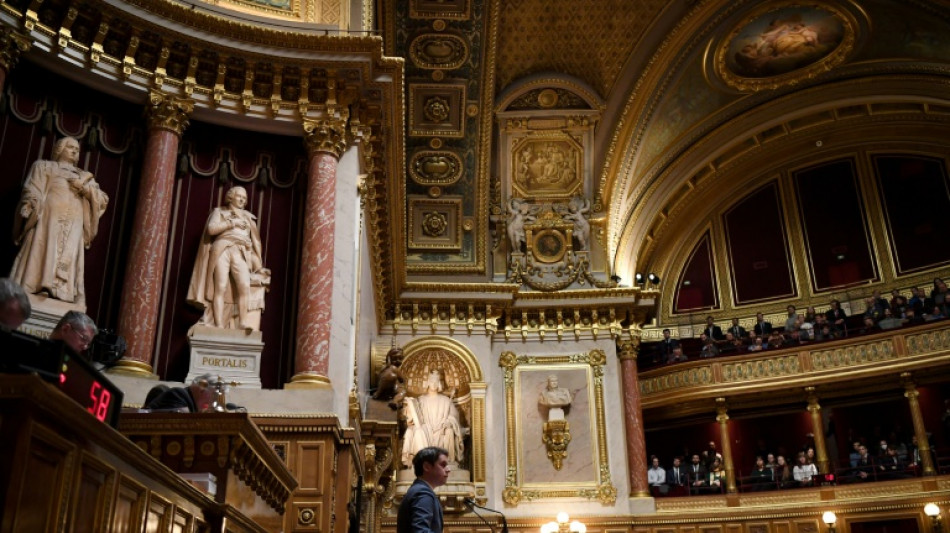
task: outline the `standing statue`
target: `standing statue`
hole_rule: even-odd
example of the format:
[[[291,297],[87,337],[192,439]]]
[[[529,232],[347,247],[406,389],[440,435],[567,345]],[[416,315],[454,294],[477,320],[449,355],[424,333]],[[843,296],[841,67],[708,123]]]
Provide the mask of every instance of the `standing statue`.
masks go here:
[[[511,252],[520,252],[522,246],[525,242],[525,224],[535,221],[535,210],[522,199],[516,198],[512,198],[509,202],[508,210],[509,214],[507,225],[507,231],[511,246]]]
[[[565,419],[565,409],[570,407],[573,399],[573,396],[567,388],[559,387],[557,375],[552,374],[548,376],[546,389],[540,392],[538,403],[543,407],[548,408],[548,421],[561,420]]]
[[[55,143],[52,154],[53,161],[39,160],[32,165],[18,206],[14,227],[14,241],[21,247],[14,262],[10,277],[30,293],[48,293],[52,298],[85,306],[84,277],[84,250],[90,246],[98,231],[98,223],[108,204],[108,196],[100,190],[92,174],[78,167],[80,144],[74,137],[64,137]]]
[[[198,324],[231,329],[243,329],[248,332],[260,329],[260,314],[264,308],[264,291],[269,286],[271,271],[262,265],[262,245],[255,215],[244,209],[247,202],[247,193],[243,187],[235,186],[228,190],[225,199],[226,206],[215,208],[210,215],[203,233],[187,296],[188,303],[206,311]]]
[[[579,245],[579,250],[588,250],[589,245],[590,225],[585,216],[590,210],[590,204],[588,200],[581,196],[574,196],[570,201],[565,219],[573,221],[573,235],[577,238]]]
[[[430,446],[436,446],[449,450],[449,462],[455,464],[463,457],[463,435],[459,420],[459,413],[451,398],[442,394],[443,387],[440,372],[434,369],[428,376],[426,382],[426,392],[417,398],[407,397],[405,401],[405,412],[407,423],[407,429],[403,439],[402,452],[402,463],[407,466],[412,466],[412,458],[420,449]]]

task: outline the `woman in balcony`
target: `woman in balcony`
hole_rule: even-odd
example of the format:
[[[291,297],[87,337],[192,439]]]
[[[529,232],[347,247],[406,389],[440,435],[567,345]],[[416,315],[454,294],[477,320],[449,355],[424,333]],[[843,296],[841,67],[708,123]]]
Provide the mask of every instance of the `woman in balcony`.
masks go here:
[[[805,487],[813,485],[813,477],[818,475],[816,466],[808,461],[807,455],[803,452],[798,455],[798,462],[793,469],[793,477],[795,482],[800,486]]]
[[[776,457],[776,465],[774,469],[774,478],[777,482],[780,488],[787,488],[791,486],[793,482],[791,469],[787,463],[785,458],[782,454]]]

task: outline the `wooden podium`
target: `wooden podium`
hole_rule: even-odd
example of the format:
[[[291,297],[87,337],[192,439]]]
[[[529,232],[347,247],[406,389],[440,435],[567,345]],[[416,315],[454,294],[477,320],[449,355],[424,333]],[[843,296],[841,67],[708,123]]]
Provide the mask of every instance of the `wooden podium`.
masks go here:
[[[256,425],[246,413],[123,413],[118,429],[140,448],[176,472],[193,474],[210,473],[217,479],[216,502],[229,505],[268,530],[280,531],[286,501],[298,483]]]
[[[215,533],[219,532],[244,533],[269,531],[224,501],[216,501],[193,486],[51,385],[33,374],[0,374],[0,489],[0,533],[32,531],[79,531]],[[229,453],[224,463],[244,468],[260,463],[243,458],[248,452],[243,444],[231,447],[228,439]],[[275,502],[290,495],[286,484],[284,489],[274,486],[268,497]],[[267,476],[256,471],[247,478],[262,478]]]

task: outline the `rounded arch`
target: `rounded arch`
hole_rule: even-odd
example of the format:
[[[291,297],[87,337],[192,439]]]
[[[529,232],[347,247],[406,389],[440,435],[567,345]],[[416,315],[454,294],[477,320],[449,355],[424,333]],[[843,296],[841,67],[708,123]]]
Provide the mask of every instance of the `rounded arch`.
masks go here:
[[[435,348],[445,350],[458,357],[466,369],[471,380],[475,382],[484,382],[482,370],[474,354],[463,344],[453,339],[439,336],[427,336],[414,339],[403,346],[403,364],[405,364],[423,350]]]

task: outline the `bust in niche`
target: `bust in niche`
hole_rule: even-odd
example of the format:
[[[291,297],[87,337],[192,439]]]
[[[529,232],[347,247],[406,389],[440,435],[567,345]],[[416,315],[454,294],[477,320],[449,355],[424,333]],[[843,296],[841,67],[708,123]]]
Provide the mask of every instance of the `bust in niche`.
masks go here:
[[[550,374],[547,379],[547,384],[544,390],[541,391],[538,402],[541,407],[547,409],[547,421],[565,420],[565,411],[569,409],[573,399],[572,393],[566,388],[559,386],[558,377],[554,374]]]

